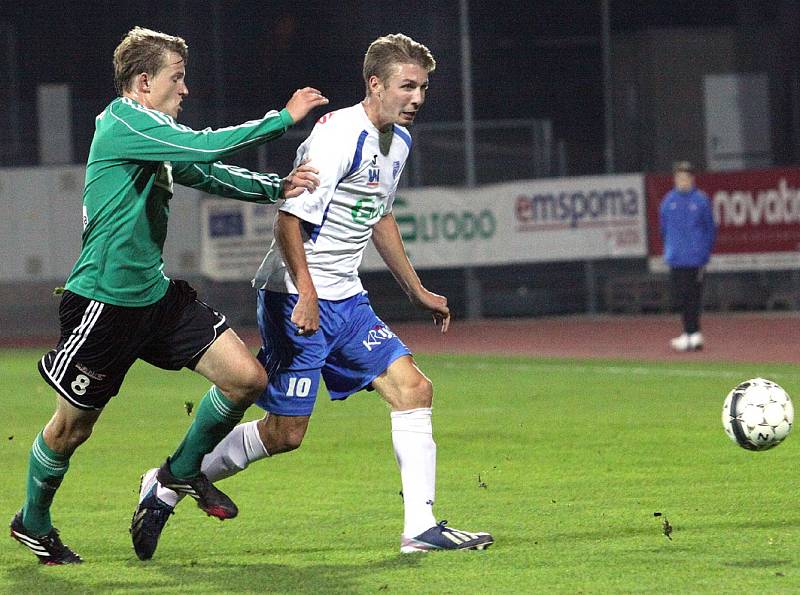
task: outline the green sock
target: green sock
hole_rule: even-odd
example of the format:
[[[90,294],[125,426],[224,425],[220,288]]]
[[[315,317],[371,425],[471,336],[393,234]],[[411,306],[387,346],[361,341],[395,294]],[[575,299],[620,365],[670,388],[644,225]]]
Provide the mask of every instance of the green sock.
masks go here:
[[[52,525],[50,513],[50,507],[54,496],[68,469],[69,463],[69,456],[55,452],[45,444],[42,432],[40,432],[31,447],[27,480],[27,496],[23,511],[23,525],[30,531],[39,535],[44,535],[50,532]]]
[[[190,479],[199,475],[203,457],[208,453],[238,424],[249,405],[239,407],[222,394],[217,387],[213,386],[205,395],[197,408],[195,419],[178,448],[170,459],[169,465],[171,473],[177,478]]]

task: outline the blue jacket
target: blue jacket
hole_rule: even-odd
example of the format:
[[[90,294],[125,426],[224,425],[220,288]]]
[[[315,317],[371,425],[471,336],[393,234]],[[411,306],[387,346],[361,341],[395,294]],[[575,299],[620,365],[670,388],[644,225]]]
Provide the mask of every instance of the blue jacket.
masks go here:
[[[701,267],[707,265],[716,237],[716,227],[712,213],[711,202],[706,194],[694,187],[689,193],[682,193],[674,189],[665,195],[660,205],[659,218],[661,236],[664,243],[664,259],[669,266],[675,268]]]

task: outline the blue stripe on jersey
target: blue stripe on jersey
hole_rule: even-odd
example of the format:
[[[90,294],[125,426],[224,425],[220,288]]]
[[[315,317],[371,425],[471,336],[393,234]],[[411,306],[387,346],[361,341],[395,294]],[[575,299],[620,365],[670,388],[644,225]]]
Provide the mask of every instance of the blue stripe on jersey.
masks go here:
[[[352,174],[357,170],[360,165],[364,143],[368,135],[368,131],[363,130],[360,134],[357,142],[353,158],[352,164],[350,170],[338,181],[340,181]]]
[[[338,181],[336,187],[338,188],[339,183],[357,170],[360,165],[364,143],[368,135],[368,131],[364,130],[360,133],[357,142],[350,170]],[[304,230],[307,234],[312,242],[315,242],[327,218],[330,206],[329,202],[323,215],[322,221],[318,226],[309,222],[303,221],[302,224]]]
[[[353,160],[350,170],[338,181],[336,187],[338,188],[339,183],[357,170],[360,165],[364,143],[368,135],[368,131],[364,130],[359,135],[354,153]],[[304,230],[307,234],[312,242],[315,242],[327,218],[330,206],[329,202],[323,215],[322,221],[319,225],[315,225],[309,222],[303,221],[302,224]]]
[[[330,206],[330,202],[325,210],[321,223],[317,225],[311,223],[306,221],[302,221],[302,225],[309,237],[312,242],[315,242],[327,218],[329,212]]]
[[[411,136],[400,128],[395,125],[393,126],[394,132],[397,136],[399,136],[407,145],[410,152],[412,145],[412,140]]]

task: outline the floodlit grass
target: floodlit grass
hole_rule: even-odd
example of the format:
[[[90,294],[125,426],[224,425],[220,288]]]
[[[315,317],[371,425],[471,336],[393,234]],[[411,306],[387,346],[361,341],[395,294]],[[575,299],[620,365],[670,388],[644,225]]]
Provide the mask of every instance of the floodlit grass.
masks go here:
[[[379,592],[426,593],[793,592],[800,590],[800,516],[797,505],[799,436],[773,450],[756,454],[737,448],[721,430],[720,411],[726,392],[740,380],[759,375],[777,380],[790,394],[800,396],[800,371],[790,366],[666,364],[459,356],[420,356],[417,361],[435,383],[434,429],[439,452],[436,512],[459,528],[492,531],[497,541],[488,551],[399,555],[402,514],[399,478],[391,447],[388,410],[373,393],[361,393],[340,404],[321,396],[304,445],[299,451],[261,462],[221,485],[240,504],[240,518],[222,523],[204,516],[191,502],[184,502],[169,522],[153,561],[138,562],[129,543],[128,526],[142,470],[160,464],[177,444],[189,422],[183,403],[198,400],[207,387],[204,380],[188,372],[166,373],[143,364],[135,366],[120,394],[108,407],[89,442],[77,451],[52,513],[65,541],[88,561],[80,567],[40,567],[29,552],[9,538],[0,541],[0,592],[83,592]],[[22,502],[29,445],[51,413],[55,397],[34,369],[39,351],[1,351],[0,356],[0,440],[5,480],[0,488],[0,518],[7,522]],[[670,540],[664,534],[664,519],[673,527]]]

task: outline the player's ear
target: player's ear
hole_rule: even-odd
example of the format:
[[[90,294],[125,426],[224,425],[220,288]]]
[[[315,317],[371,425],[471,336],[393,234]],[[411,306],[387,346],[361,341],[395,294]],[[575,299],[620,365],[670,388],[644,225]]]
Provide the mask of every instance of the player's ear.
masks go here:
[[[376,75],[372,75],[369,79],[369,87],[372,94],[377,96],[381,98],[383,91],[384,87],[383,83],[380,78]]]
[[[147,72],[142,72],[136,76],[136,88],[141,92],[150,93],[150,78]]]

